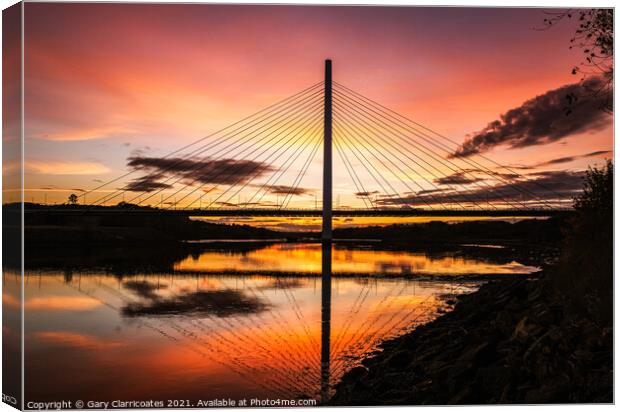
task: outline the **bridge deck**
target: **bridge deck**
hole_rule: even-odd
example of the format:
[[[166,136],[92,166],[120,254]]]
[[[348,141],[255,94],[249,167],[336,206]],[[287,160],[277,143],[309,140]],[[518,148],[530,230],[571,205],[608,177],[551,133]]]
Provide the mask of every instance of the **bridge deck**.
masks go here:
[[[322,217],[322,209],[289,209],[285,210],[269,209],[179,209],[149,209],[145,208],[133,209],[95,208],[89,209],[85,208],[45,208],[25,209],[26,214],[34,213],[68,215],[130,215],[134,214],[139,215],[158,214],[202,217]],[[572,213],[573,209],[479,209],[475,210],[429,209],[333,209],[333,217],[508,217],[549,217],[567,215]]]

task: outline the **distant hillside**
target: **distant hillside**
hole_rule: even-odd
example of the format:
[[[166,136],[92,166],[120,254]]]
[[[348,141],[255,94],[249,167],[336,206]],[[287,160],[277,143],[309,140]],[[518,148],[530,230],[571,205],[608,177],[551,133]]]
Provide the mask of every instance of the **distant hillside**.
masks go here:
[[[334,238],[345,239],[378,239],[402,242],[447,243],[485,241],[512,241],[555,242],[562,238],[562,227],[565,219],[553,218],[544,220],[524,220],[513,223],[505,221],[471,221],[456,223],[434,222],[415,224],[398,224],[387,226],[377,226],[336,229],[334,233]]]
[[[59,211],[68,208],[90,210],[91,206],[66,205],[50,206],[25,203],[26,208],[38,212],[26,214],[26,242],[95,243],[128,243],[141,242],[148,243],[185,240],[208,239],[270,239],[285,238],[292,240],[307,238],[320,239],[320,232],[284,232],[243,224],[223,224],[192,220],[186,217],[162,212],[139,214],[121,212],[125,210],[148,209],[152,208],[126,204],[108,207],[99,206],[94,209],[116,209],[119,213],[109,214],[67,213],[46,213],[50,208]],[[562,239],[562,231],[566,218],[520,220],[515,222],[494,220],[453,223],[437,222],[334,229],[334,239],[372,239],[403,243],[448,244],[482,242],[521,242],[552,243]],[[19,227],[19,214],[10,212],[18,210],[17,204],[3,205],[5,234]]]
[[[82,206],[85,213],[46,213],[50,208],[46,206],[26,203],[26,208],[30,210],[38,210],[34,213],[25,213],[25,242],[30,243],[137,243],[174,242],[182,240],[213,239],[268,239],[283,238],[283,233],[247,225],[233,224],[218,224],[188,219],[187,217],[171,214],[165,212],[140,214],[122,213],[125,209],[152,209],[150,208],[123,204],[112,207],[100,207],[96,209],[117,209],[119,213],[109,214],[88,214],[89,206]],[[3,228],[5,235],[11,235],[12,231],[19,231],[20,217],[18,213],[10,213],[18,211],[17,204],[3,205],[4,213]],[[51,206],[55,210],[69,209],[67,205]]]

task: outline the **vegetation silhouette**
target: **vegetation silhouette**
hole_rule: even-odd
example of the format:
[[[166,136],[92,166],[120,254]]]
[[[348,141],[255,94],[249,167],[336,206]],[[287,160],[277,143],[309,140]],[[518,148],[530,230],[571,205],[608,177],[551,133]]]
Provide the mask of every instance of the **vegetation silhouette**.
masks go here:
[[[555,286],[558,293],[569,297],[569,309],[587,317],[602,327],[611,327],[613,319],[613,163],[609,160],[603,168],[590,168],[584,177],[584,193],[575,199],[574,206],[577,212],[565,237],[565,245],[560,265],[554,275]]]
[[[583,61],[572,68],[572,74],[581,76],[580,82],[583,86],[584,92],[598,99],[601,109],[609,114],[613,114],[613,89],[614,79],[613,75],[614,61],[614,8],[601,8],[599,9],[589,9],[567,10],[555,12],[545,12],[549,16],[542,21],[546,29],[551,28],[563,20],[578,19],[578,25],[573,36],[570,40],[570,49],[580,49],[583,55]],[[579,99],[579,95],[575,93],[570,93],[566,96],[567,100],[566,114],[572,113]],[[591,77],[600,77],[603,81],[596,88],[586,87],[586,80]]]
[[[602,168],[589,169],[584,179],[584,192],[575,199],[576,214],[566,225],[562,256],[559,263],[530,279],[499,280],[487,283],[474,293],[459,297],[453,311],[400,337],[384,342],[380,350],[366,358],[361,366],[346,373],[338,385],[331,403],[336,405],[469,404],[561,403],[586,402],[612,403],[613,399],[613,164],[609,162]]]

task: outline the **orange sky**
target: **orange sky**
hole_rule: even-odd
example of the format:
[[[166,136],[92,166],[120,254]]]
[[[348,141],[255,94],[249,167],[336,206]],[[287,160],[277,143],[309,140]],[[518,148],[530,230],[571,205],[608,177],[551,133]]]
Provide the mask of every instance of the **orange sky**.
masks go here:
[[[503,113],[542,93],[579,80],[569,72],[580,59],[579,51],[568,50],[573,24],[566,21],[551,30],[539,31],[545,16],[541,9],[266,6],[163,5],[27,3],[25,16],[26,176],[26,200],[64,202],[71,192],[81,193],[126,172],[127,158],[137,153],[157,158],[322,80],[324,58],[333,58],[335,80],[459,142],[480,130]],[[534,165],[558,158],[612,149],[612,131],[610,126],[597,131],[575,134],[552,143],[515,149],[500,145],[486,154],[502,164]],[[343,166],[335,161],[334,191],[342,206],[359,206],[361,201],[351,194],[356,191]],[[533,169],[578,171],[606,156],[600,155]],[[302,186],[320,191],[320,154],[313,162]],[[292,204],[302,207],[315,207],[313,194],[294,197]],[[243,191],[238,198],[247,199],[252,191]],[[96,199],[108,192],[91,194]]]

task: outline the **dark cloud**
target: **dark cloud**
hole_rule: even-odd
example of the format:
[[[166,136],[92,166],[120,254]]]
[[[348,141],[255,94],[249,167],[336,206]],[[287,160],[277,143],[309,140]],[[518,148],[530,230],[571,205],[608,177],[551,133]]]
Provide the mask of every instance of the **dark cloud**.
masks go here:
[[[568,163],[578,159],[593,157],[595,157],[611,153],[611,151],[597,151],[591,152],[586,154],[573,156],[569,156],[560,158],[558,158],[543,162],[537,164],[535,167],[555,165],[559,164]]]
[[[145,155],[145,153],[149,152],[151,148],[148,146],[142,146],[144,147],[139,147],[132,150],[131,149],[130,156],[133,157],[140,157]]]
[[[236,207],[240,206],[236,203],[220,201],[215,202],[216,205],[226,207]]]
[[[566,163],[571,162],[577,159],[579,157],[573,157],[569,156],[569,157],[558,158],[554,159],[538,164],[538,166],[554,165]]]
[[[515,180],[511,182],[503,182],[487,187],[482,187],[466,191],[453,191],[425,196],[411,195],[400,198],[384,198],[376,202],[382,206],[422,206],[430,204],[452,204],[456,203],[467,204],[475,200],[478,204],[489,202],[501,203],[506,201],[515,202],[530,202],[567,200],[572,198],[582,190],[584,172],[556,171],[530,173],[527,180]]]
[[[284,185],[271,185],[264,188],[270,193],[275,194],[287,195],[288,194],[296,196],[300,195],[309,194],[314,192],[314,190],[306,188],[288,186]]]
[[[368,197],[379,193],[380,192],[376,190],[374,191],[367,191],[357,192],[353,194],[357,197]]]
[[[611,154],[613,152],[610,150],[603,150],[599,151],[596,151],[585,154],[580,157],[594,157],[603,155],[607,154]]]
[[[150,192],[163,189],[167,189],[172,188],[172,185],[157,181],[163,177],[160,175],[147,175],[142,177],[135,179],[126,185],[122,190],[125,190],[135,192]]]
[[[498,145],[507,145],[511,148],[519,148],[550,143],[577,133],[599,130],[606,126],[612,118],[600,108],[600,97],[590,93],[581,93],[585,89],[596,90],[600,88],[602,80],[598,78],[591,78],[582,83],[570,84],[550,91],[527,101],[517,108],[512,109],[500,116],[500,119],[490,123],[483,129],[467,139],[451,156],[456,157],[466,157],[478,153],[485,152]],[[570,94],[579,96],[570,114],[566,114],[567,98]]]
[[[476,177],[468,177],[464,171],[459,171],[461,172],[456,172],[450,175],[435,179],[434,182],[441,185],[450,185],[455,184],[460,185],[469,184],[477,182],[484,180],[484,179]]]
[[[224,185],[244,184],[269,172],[278,170],[267,164],[251,160],[221,159],[214,160],[207,158],[202,159],[194,158],[163,158],[140,156],[136,155],[128,158],[128,166],[136,170],[148,172],[149,174],[134,180],[124,190],[151,192],[155,190],[170,188],[171,186],[161,180],[172,177],[175,182],[179,178],[185,183]]]
[[[228,208],[245,207],[272,207],[276,204],[273,202],[242,202],[238,203],[236,202],[220,201],[216,201],[218,202],[214,202],[214,205],[220,206]],[[237,219],[239,218],[234,218]]]
[[[592,157],[596,157],[612,153],[612,151],[606,150],[604,151],[597,151],[588,153],[581,155],[570,156],[558,158],[553,159],[532,165],[528,166],[524,165],[520,165],[512,166],[511,167],[523,170],[528,170],[535,169],[539,167],[568,163],[579,159]]]
[[[218,186],[214,186],[210,188],[202,188],[202,192],[205,194],[211,193],[212,192],[216,190],[217,190]]]
[[[444,188],[436,188],[438,189],[434,189],[422,190],[415,193],[420,196],[433,194],[436,193],[445,192],[450,190],[452,189]]]
[[[500,172],[487,169],[470,168],[468,169],[462,169],[446,176],[434,179],[434,183],[441,185],[467,185],[479,182],[492,180],[492,181],[518,179],[520,175],[510,172]],[[432,191],[422,191],[417,193],[418,195],[436,193]],[[440,190],[445,191],[445,188],[436,188],[435,191]]]
[[[508,173],[496,172],[492,172],[493,175],[503,179],[516,179],[521,177],[521,175],[512,172]],[[487,173],[492,173],[488,171],[487,171]]]

